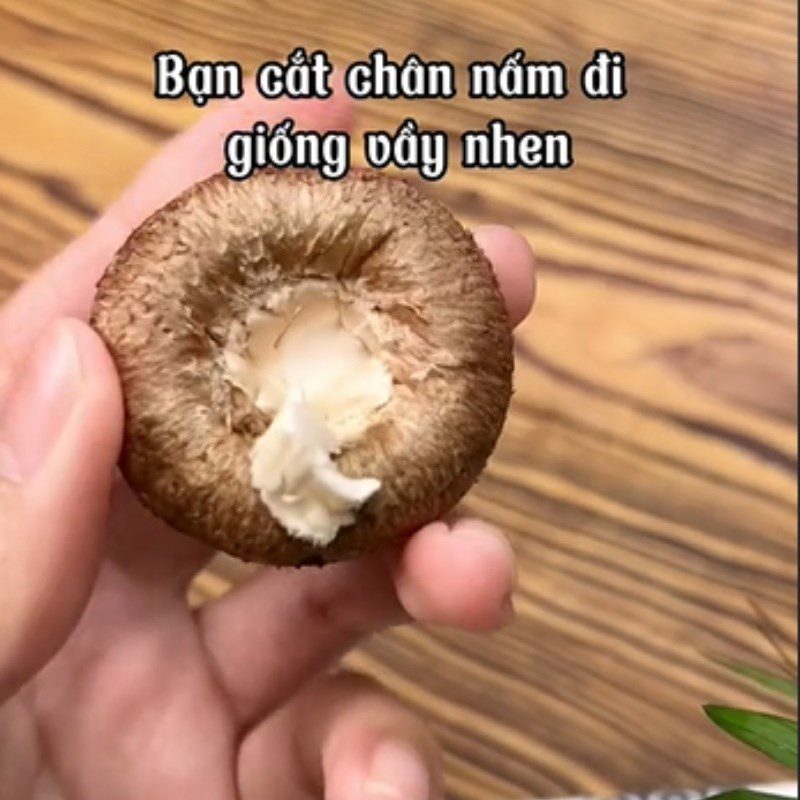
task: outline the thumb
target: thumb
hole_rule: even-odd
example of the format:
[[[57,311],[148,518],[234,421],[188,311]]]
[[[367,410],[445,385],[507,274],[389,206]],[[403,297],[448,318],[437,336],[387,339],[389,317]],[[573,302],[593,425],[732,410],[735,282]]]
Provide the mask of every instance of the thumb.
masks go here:
[[[48,661],[65,641],[88,601],[104,544],[104,527],[123,423],[121,393],[113,363],[98,336],[86,325],[76,320],[62,319],[49,325],[26,360],[0,412],[0,700],[9,695]]]

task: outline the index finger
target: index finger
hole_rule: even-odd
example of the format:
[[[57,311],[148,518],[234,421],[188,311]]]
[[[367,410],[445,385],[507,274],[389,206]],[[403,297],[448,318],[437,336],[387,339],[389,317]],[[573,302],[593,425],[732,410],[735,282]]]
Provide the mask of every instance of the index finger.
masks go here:
[[[226,103],[202,118],[197,124],[171,139],[141,171],[134,181],[91,227],[88,231],[49,262],[8,301],[0,316],[0,396],[16,361],[25,353],[47,324],[55,318],[64,316],[87,318],[94,294],[95,285],[108,263],[133,229],[152,213],[191,185],[220,170],[223,164],[223,141],[232,130],[249,128],[257,119],[273,124],[290,116],[298,129],[345,130],[351,126],[352,108],[347,95],[336,85],[333,95],[326,100],[265,100],[251,86],[241,99]]]

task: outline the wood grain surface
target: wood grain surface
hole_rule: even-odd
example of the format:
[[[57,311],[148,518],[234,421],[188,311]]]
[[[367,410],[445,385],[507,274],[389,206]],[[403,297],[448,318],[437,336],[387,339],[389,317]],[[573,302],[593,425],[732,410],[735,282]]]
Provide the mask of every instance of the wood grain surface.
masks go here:
[[[464,171],[456,168],[430,189],[468,224],[510,223],[529,237],[538,254],[540,289],[536,312],[518,333],[516,392],[506,430],[488,472],[464,504],[465,511],[493,520],[509,533],[519,558],[518,621],[500,635],[486,637],[408,628],[375,637],[347,659],[352,666],[376,675],[432,721],[444,744],[451,797],[472,800],[716,784],[779,776],[770,764],[714,731],[698,710],[704,701],[770,706],[707,661],[707,650],[768,660],[773,654],[756,627],[747,597],[755,598],[788,633],[796,621],[796,539],[795,8],[788,0],[610,0],[510,0],[424,3],[395,0],[263,3],[240,0],[25,0],[0,0],[0,298],[86,227],[166,137],[199,117],[190,103],[153,100],[151,56],[162,48],[179,48],[193,59],[238,59],[249,69],[298,45],[324,49],[339,63],[363,57],[380,45],[397,59],[409,52],[455,62],[461,77],[470,59],[498,59],[517,46],[538,59],[564,59],[574,75],[597,46],[623,50],[627,54],[629,96],[619,103],[590,102],[574,91],[565,101],[470,101],[463,90],[451,101],[374,101],[359,104],[358,128],[396,127],[406,114],[456,135],[499,115],[518,129],[567,128],[574,136],[576,166],[567,171]],[[222,560],[196,587],[202,596],[218,595],[245,570]]]

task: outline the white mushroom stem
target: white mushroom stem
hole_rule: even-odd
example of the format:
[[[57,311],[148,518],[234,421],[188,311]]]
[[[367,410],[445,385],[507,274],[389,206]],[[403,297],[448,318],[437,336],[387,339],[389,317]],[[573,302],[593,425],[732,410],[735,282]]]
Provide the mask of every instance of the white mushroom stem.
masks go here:
[[[289,394],[266,432],[256,440],[251,453],[253,485],[259,490],[262,499],[290,534],[322,546],[330,544],[340,527],[354,522],[354,512],[381,487],[380,481],[374,478],[353,479],[342,474],[330,456],[339,452],[340,445],[332,429],[320,420],[299,391],[293,390]]]
[[[333,297],[307,291],[284,304],[276,313],[259,312],[247,320],[248,344],[244,357],[229,349],[225,352],[230,380],[244,390],[257,406],[274,417],[266,431],[255,441],[251,451],[251,482],[273,515],[291,535],[322,547],[332,542],[340,528],[353,522],[355,513],[381,486],[375,477],[351,478],[341,473],[333,457],[365,432],[375,411],[388,402],[392,392],[391,375],[377,357],[369,352],[355,335],[343,327],[340,302]]]

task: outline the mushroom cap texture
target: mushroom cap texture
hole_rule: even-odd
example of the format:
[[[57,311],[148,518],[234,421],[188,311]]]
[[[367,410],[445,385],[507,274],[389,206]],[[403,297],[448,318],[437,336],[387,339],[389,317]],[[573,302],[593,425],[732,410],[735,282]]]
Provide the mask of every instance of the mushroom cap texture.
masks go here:
[[[116,362],[126,403],[126,430],[120,468],[144,505],[178,530],[243,559],[281,565],[330,562],[366,553],[408,534],[451,509],[479,476],[499,436],[510,398],[513,363],[510,325],[492,268],[474,240],[445,207],[402,180],[367,170],[354,170],[337,182],[327,181],[308,171],[261,171],[245,182],[236,182],[221,174],[195,185],[146,220],[118,251],[99,283],[91,320]],[[366,301],[382,323],[381,354],[395,381],[392,399],[380,412],[380,420],[336,459],[345,475],[378,477],[383,485],[327,547],[317,547],[287,534],[251,486],[249,453],[254,440],[271,421],[226,380],[221,354],[232,325],[276,291],[308,279],[329,281],[346,295]]]

